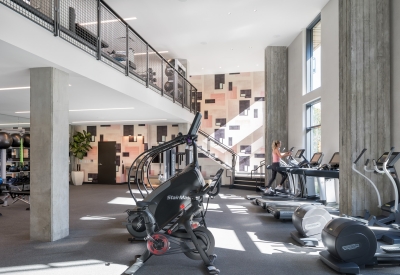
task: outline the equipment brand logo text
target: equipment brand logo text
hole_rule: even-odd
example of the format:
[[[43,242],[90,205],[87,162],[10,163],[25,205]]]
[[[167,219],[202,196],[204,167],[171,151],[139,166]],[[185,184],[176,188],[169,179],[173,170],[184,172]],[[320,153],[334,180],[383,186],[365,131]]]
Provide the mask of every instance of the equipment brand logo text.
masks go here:
[[[306,230],[309,230],[317,228],[321,226],[321,223],[319,222],[314,222],[316,223],[307,224],[305,227]]]
[[[178,196],[168,195],[167,198],[167,200],[186,200],[190,199],[190,197],[182,195]]]
[[[358,244],[350,244],[352,245],[347,245],[342,247],[343,250],[353,250],[358,248],[361,246]]]

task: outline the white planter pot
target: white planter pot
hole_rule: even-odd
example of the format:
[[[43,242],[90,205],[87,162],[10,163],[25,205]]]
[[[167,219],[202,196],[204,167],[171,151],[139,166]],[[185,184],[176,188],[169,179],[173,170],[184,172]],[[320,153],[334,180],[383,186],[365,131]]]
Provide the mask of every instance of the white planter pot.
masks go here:
[[[71,179],[73,184],[76,185],[82,185],[84,178],[84,171],[72,171],[71,174]]]

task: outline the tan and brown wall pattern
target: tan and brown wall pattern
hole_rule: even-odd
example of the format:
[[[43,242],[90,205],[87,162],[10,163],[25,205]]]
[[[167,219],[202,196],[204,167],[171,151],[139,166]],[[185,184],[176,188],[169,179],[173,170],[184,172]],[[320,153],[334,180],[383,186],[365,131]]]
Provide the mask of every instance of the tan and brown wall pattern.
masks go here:
[[[197,106],[198,110],[202,113],[202,120],[201,129],[234,150],[238,155],[236,170],[240,172],[249,172],[263,160],[265,159],[264,132],[265,91],[264,72],[252,72],[209,75],[199,75],[190,77],[190,82],[198,89]],[[215,162],[207,160],[202,156],[200,163],[204,177],[208,177],[214,174],[219,168]],[[217,147],[211,148],[211,150],[219,158],[229,164],[231,163],[231,155],[225,152]],[[199,144],[206,148],[207,144],[206,140],[199,139]]]

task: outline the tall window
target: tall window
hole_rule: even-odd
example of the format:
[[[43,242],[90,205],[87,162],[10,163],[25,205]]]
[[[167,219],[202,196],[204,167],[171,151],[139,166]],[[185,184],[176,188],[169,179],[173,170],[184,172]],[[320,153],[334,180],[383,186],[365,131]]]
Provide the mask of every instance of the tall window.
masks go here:
[[[307,51],[306,53],[307,67],[307,92],[310,92],[320,87],[321,85],[321,19],[319,14],[307,28],[307,43],[306,47]]]
[[[307,154],[310,159],[312,155],[317,152],[321,152],[321,101],[319,100],[311,103],[306,106],[307,130],[306,128]]]

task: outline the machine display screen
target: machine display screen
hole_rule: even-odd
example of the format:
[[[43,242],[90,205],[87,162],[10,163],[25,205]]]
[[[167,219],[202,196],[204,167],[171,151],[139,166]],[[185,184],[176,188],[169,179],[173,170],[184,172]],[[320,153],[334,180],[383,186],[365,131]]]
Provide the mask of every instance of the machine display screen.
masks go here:
[[[201,121],[201,117],[202,117],[201,113],[197,112],[189,130],[188,134],[189,136],[193,136],[197,135],[198,130],[200,127]]]
[[[294,157],[297,158],[301,158],[305,150],[303,149],[301,149],[297,151]]]
[[[386,152],[378,159],[377,163],[379,164],[383,164],[388,155],[388,152]],[[390,157],[389,162],[388,160],[388,164],[389,166],[394,165],[390,163],[394,160],[393,159],[397,157],[398,153],[396,152],[394,152]]]
[[[333,159],[331,159],[329,164],[332,165],[338,165],[340,161],[340,156],[338,152],[336,153],[334,153],[333,157],[331,158]]]
[[[319,153],[315,153],[312,158],[310,162],[311,163],[318,163],[320,158],[321,158],[321,155],[323,154]]]

